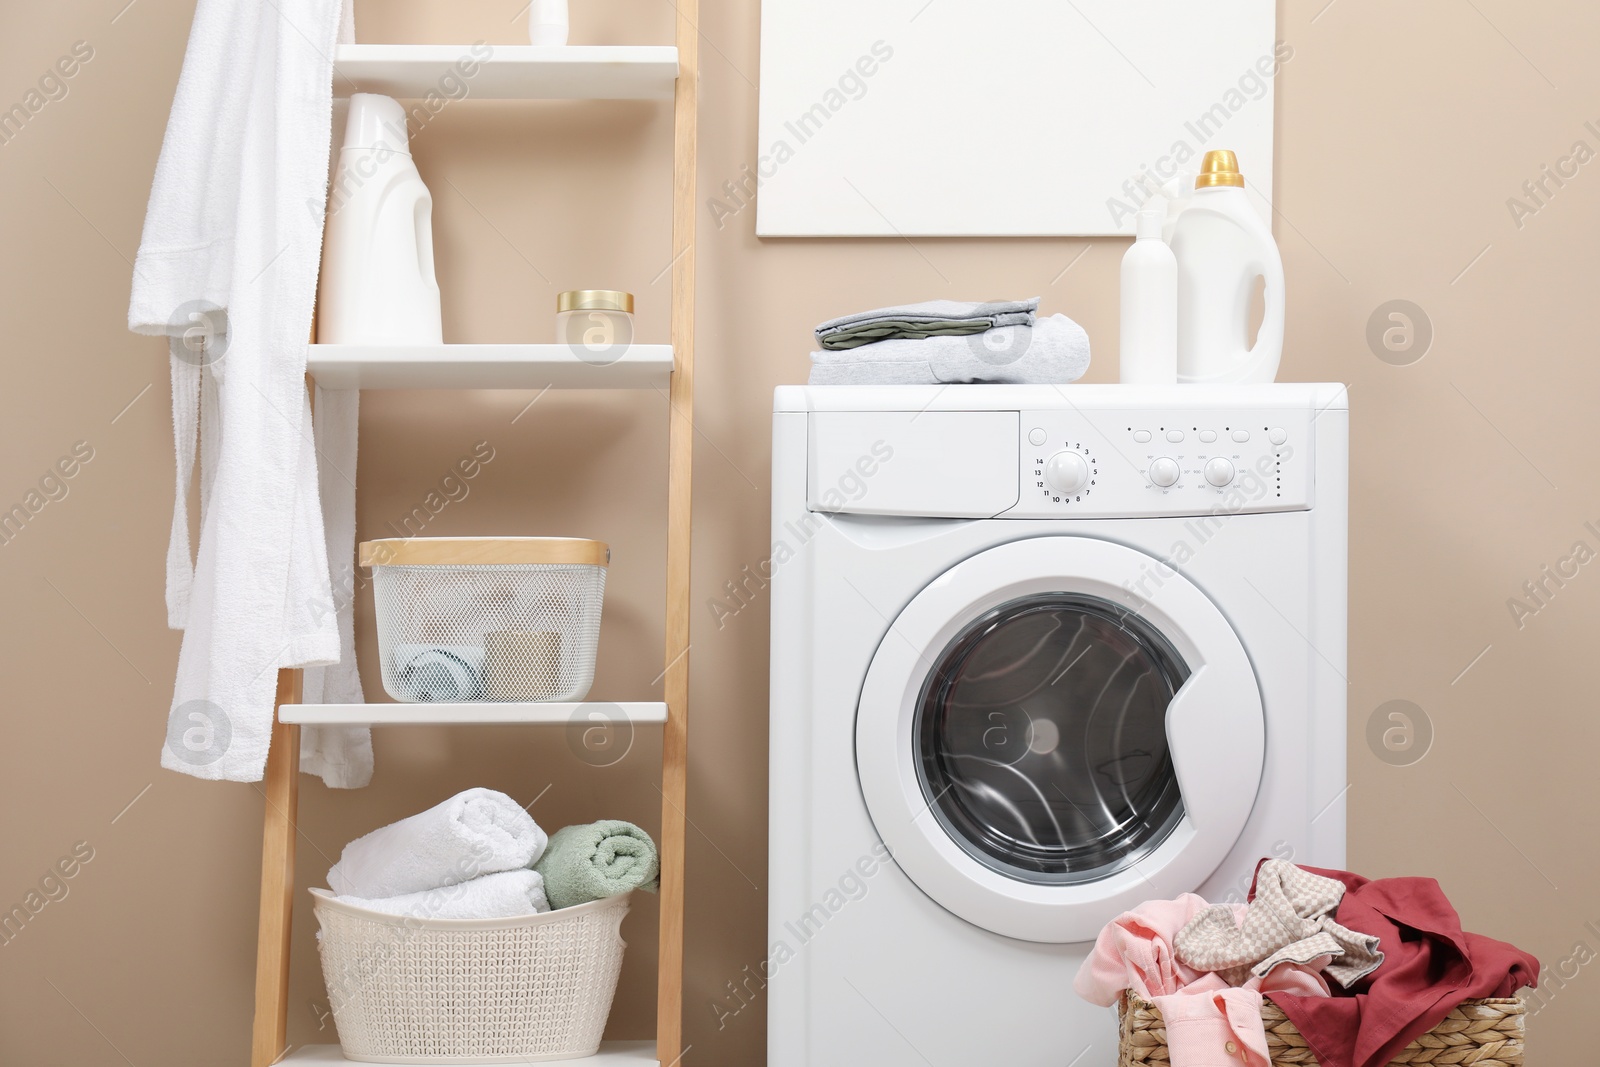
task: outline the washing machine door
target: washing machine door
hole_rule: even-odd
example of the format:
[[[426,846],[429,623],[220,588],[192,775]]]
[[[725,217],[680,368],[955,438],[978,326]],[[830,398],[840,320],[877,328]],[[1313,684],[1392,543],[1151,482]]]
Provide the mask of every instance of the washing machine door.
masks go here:
[[[1053,536],[1010,543],[968,558],[937,578],[905,607],[882,640],[865,678],[857,718],[856,741],[859,781],[876,829],[901,868],[929,897],[966,921],[1010,938],[1057,943],[1092,940],[1106,921],[1145,900],[1194,891],[1218,867],[1247,824],[1263,774],[1264,718],[1259,684],[1238,636],[1214,603],[1192,583],[1149,555],[1091,537]]]

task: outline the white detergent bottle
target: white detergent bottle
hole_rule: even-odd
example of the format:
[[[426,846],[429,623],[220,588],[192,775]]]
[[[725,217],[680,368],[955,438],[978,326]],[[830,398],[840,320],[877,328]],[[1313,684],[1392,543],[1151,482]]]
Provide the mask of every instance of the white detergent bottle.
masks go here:
[[[1162,237],[1170,247],[1177,220],[1185,209],[1191,204],[1196,183],[1197,171],[1187,168],[1182,170],[1172,179],[1162,185],[1159,190],[1166,202],[1165,219],[1163,226]]]
[[[434,273],[430,194],[410,157],[404,108],[394,99],[372,93],[351,96],[349,119],[329,195],[318,301],[318,340],[323,343],[424,345],[442,343],[441,296]]]
[[[1177,264],[1173,253],[1161,236],[1167,206],[1163,197],[1152,197],[1136,215],[1136,240],[1122,258],[1120,277],[1120,382],[1142,384],[1175,384],[1177,380]]]
[[[1285,295],[1282,261],[1270,231],[1248,199],[1234,153],[1223,149],[1206,152],[1191,202],[1178,218],[1171,240],[1178,271],[1178,380],[1183,383],[1271,382],[1275,379],[1281,356],[1284,331]],[[1253,347],[1248,342],[1250,304],[1257,277],[1264,279],[1264,316]]]
[[[531,44],[549,46],[564,45],[568,44],[569,28],[568,0],[532,0],[528,6],[529,35]]]

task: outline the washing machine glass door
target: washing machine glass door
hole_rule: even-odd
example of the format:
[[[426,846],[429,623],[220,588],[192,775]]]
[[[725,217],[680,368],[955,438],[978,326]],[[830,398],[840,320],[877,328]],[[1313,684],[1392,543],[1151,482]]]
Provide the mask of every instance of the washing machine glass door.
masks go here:
[[[1126,592],[1156,561],[1132,549],[1091,538],[1046,537],[1001,546],[962,562],[930,585],[903,610],[873,658],[857,714],[857,752],[862,788],[876,826],[899,864],[928,895],[969,922],[1015,938],[1052,942],[1090,940],[1109,918],[1143,900],[1193,890],[1219,865],[1247,822],[1261,778],[1264,730],[1260,691],[1241,642],[1216,606],[1190,582],[1168,570],[1147,598]]]
[[[1128,867],[1154,851],[1177,825],[1184,809],[1165,731],[1167,709],[1190,672],[1170,642],[1144,619],[1102,598],[1078,593],[1044,592],[1021,596],[978,617],[945,648],[925,680],[913,723],[921,788],[942,828],[974,859],[1011,878],[1048,885],[1094,881]]]

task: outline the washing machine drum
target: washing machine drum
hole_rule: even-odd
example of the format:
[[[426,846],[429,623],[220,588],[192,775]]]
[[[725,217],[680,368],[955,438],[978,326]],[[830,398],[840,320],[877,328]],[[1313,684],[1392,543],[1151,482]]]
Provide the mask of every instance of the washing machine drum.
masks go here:
[[[1220,865],[1249,820],[1263,773],[1264,721],[1260,687],[1236,632],[1211,600],[1189,581],[1153,558],[1129,548],[1088,537],[1043,537],[1007,544],[968,558],[931,583],[896,618],[871,661],[858,709],[856,743],[861,786],[876,829],[900,866],[927,895],[967,922],[1006,936],[1040,942],[1091,941],[1108,919],[1140,902],[1195,890]]]

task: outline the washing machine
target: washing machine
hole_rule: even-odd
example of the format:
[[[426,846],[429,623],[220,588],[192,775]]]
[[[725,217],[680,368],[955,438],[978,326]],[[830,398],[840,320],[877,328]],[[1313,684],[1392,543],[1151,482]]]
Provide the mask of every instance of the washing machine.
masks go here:
[[[771,588],[769,953],[765,968],[771,1067],[1111,1067],[1116,1051],[1115,1015],[1076,998],[1071,981],[1105,921],[1143,901],[1197,892],[1212,901],[1242,900],[1261,857],[1344,866],[1348,399],[1341,385],[784,387],[775,392]]]

